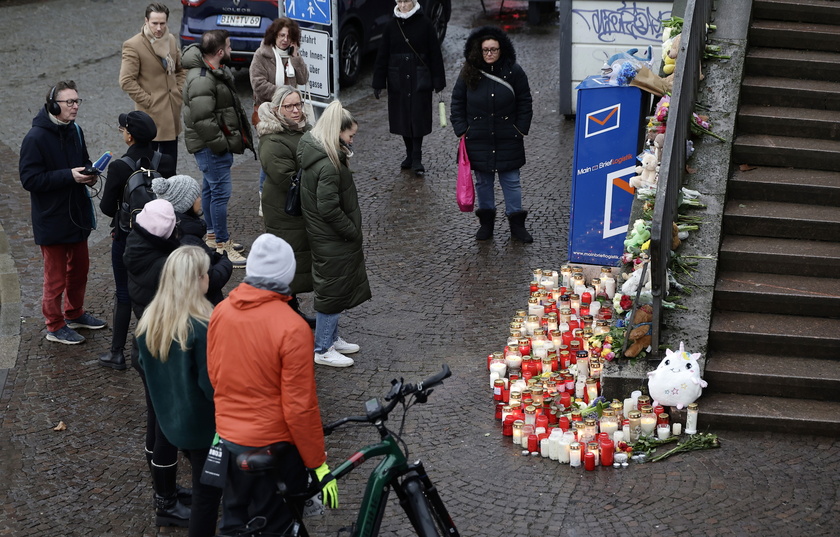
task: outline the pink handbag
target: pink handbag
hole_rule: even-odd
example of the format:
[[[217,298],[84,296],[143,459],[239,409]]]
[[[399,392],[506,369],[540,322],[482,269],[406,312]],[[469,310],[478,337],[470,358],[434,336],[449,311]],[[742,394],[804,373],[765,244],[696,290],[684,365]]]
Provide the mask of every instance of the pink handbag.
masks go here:
[[[465,212],[470,212],[474,211],[475,194],[473,181],[470,164],[465,145],[465,141],[463,137],[460,140],[458,152],[458,174],[456,191],[457,195],[457,201],[460,211]]]

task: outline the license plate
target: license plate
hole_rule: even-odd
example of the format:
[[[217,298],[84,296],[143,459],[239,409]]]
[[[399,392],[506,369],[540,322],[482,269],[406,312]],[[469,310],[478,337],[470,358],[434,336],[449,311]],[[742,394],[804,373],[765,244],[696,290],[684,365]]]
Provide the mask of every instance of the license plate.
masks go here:
[[[250,27],[259,27],[261,22],[261,16],[235,15],[222,14],[218,16],[217,24],[221,26]]]

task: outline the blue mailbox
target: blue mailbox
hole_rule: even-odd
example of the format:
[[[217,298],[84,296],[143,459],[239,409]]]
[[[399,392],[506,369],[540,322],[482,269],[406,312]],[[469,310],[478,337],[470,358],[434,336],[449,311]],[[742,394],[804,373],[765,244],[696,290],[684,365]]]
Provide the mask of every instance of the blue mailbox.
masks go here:
[[[577,88],[578,92],[572,177],[572,196],[569,241],[569,258],[570,262],[600,265],[615,265],[623,252],[623,243],[628,227],[631,207],[635,193],[629,182],[638,164],[636,157],[641,152],[644,114],[643,103],[647,101],[641,89],[630,86],[610,86],[603,77],[587,77]]]

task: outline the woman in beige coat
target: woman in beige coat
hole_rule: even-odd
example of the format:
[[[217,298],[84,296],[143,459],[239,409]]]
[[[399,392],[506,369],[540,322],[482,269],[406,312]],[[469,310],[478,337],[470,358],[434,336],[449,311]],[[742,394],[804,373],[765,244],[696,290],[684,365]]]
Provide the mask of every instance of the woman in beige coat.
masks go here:
[[[263,42],[256,52],[249,70],[250,80],[254,95],[254,115],[252,119],[256,128],[258,121],[256,112],[261,104],[271,101],[278,88],[286,85],[296,88],[307,83],[309,78],[308,68],[299,53],[300,28],[297,22],[286,17],[281,17],[274,20],[266,32]],[[266,176],[261,167],[260,174],[259,191],[261,197]],[[262,208],[260,204],[260,216],[262,216]]]

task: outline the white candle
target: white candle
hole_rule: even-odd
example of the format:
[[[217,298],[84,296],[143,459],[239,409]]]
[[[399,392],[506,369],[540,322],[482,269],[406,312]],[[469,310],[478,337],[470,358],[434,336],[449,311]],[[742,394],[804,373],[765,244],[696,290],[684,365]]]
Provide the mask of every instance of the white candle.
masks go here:
[[[600,432],[604,432],[608,433],[611,439],[612,439],[617,432],[618,428],[618,422],[614,421],[600,421]]]
[[[623,414],[625,419],[629,417],[629,412],[636,409],[635,405],[636,401],[631,398],[625,398],[623,406]]]
[[[581,467],[581,444],[576,442],[570,445],[570,465],[573,467]]]
[[[641,419],[641,427],[642,431],[645,435],[649,436],[653,434],[656,428],[656,418],[652,415],[644,415]]]
[[[672,426],[672,432],[674,436],[680,436],[682,433],[682,424],[680,423],[674,423]]]
[[[623,441],[624,441],[624,432],[622,431],[616,431],[613,435],[614,444],[616,449],[618,448],[618,444]]]
[[[490,369],[491,373],[496,373],[498,376],[498,378],[505,378],[507,369],[507,365],[503,362],[497,361],[495,362],[491,362]]]
[[[494,388],[495,380],[497,380],[501,378],[497,372],[492,372],[489,374],[490,378],[490,386],[492,390]]]
[[[670,436],[670,428],[667,424],[662,424],[657,427],[657,437],[661,440],[667,440]]]
[[[549,457],[549,440],[548,438],[544,438],[540,440],[540,453],[542,457],[547,458]]]

